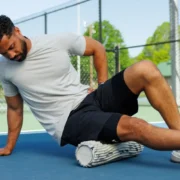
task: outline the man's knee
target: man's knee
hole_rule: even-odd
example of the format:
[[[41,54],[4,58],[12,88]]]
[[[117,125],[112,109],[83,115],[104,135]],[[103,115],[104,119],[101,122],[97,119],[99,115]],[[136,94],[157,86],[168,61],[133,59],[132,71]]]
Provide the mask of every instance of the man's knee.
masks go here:
[[[144,129],[147,129],[148,126],[152,126],[150,124],[145,121],[141,119],[124,115],[123,115],[120,120],[117,127],[117,134],[120,140],[123,141],[135,141],[139,142],[143,136],[144,132]]]
[[[134,68],[135,68],[137,73],[139,73],[139,75],[144,81],[148,83],[154,81],[154,79],[156,79],[163,76],[161,74],[160,72],[155,64],[148,60],[143,60],[136,64]]]
[[[126,83],[126,84],[133,93],[138,94],[146,88],[148,84],[155,83],[158,82],[156,81],[162,78],[162,76],[160,72],[156,66],[150,61],[146,60],[142,61],[141,61],[133,65],[126,69],[124,75],[124,79]]]

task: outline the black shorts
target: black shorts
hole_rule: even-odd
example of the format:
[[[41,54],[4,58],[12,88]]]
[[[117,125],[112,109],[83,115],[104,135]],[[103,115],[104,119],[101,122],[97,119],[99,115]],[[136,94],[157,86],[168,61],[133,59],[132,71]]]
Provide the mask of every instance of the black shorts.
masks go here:
[[[117,125],[122,115],[127,115],[131,116],[138,112],[138,104],[137,100],[138,96],[131,92],[125,83],[123,76],[124,72],[125,71],[121,71],[121,72],[117,74],[103,84],[98,87],[98,89],[88,95],[87,96],[76,109],[71,112],[67,121],[62,135],[61,142],[61,147],[67,144],[71,144],[75,146],[84,141],[92,140],[96,140],[105,142],[109,143],[114,141],[114,140],[118,141],[119,139],[117,136]]]

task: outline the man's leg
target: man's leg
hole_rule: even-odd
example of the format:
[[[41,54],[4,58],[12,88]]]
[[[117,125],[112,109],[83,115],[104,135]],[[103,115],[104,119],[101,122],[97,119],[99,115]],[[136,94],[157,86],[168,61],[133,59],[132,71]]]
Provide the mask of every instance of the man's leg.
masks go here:
[[[133,117],[123,115],[120,120],[117,127],[117,133],[119,137],[122,142],[131,141],[135,141],[150,148],[158,150],[176,150],[180,149],[180,131],[178,130],[168,129],[156,127],[152,125],[141,119]]]
[[[170,129],[166,129],[155,127],[149,124],[143,120],[133,117],[123,115],[118,124],[117,133],[121,141],[136,141],[151,148],[161,150],[167,150],[180,149],[180,118],[179,111],[172,93],[170,88],[155,65],[148,61],[143,61],[138,63],[137,63],[130,67],[125,70],[124,75],[124,79],[126,83],[129,88],[133,93],[138,94],[142,91],[146,92],[147,97],[154,108],[159,111],[162,116]]]
[[[117,126],[117,134],[120,140],[126,142],[135,141],[154,149],[163,150],[169,150],[180,149],[180,125],[179,123],[180,119],[178,110],[170,88],[156,67],[151,62],[147,61],[142,61],[126,69],[124,73],[124,79],[126,84],[129,88],[134,94],[138,94],[144,90],[148,98],[153,107],[158,110],[168,125],[172,129],[164,129],[155,127],[149,124],[145,121],[140,119],[124,115],[120,117],[117,120],[118,127],[116,124],[114,128],[115,130]],[[111,103],[112,98],[110,93],[107,89],[102,92],[105,97],[105,104],[102,98],[100,105],[101,104],[110,105],[110,108],[105,106],[101,107],[106,110],[110,109],[113,110],[117,108],[112,108],[113,104],[116,107],[120,107],[120,112],[130,112],[135,113],[136,105],[135,100],[136,96],[132,96],[128,91],[123,84],[120,74],[113,79],[113,87],[121,86],[113,90],[116,100],[123,101],[119,103],[115,102]],[[118,158],[122,156],[119,150],[119,148],[113,147],[114,151]],[[130,147],[126,146],[124,147],[131,153],[132,148],[137,147],[138,143]],[[90,163],[91,167],[103,162],[97,161],[96,157],[91,159],[95,161],[94,165]],[[97,150],[96,155],[98,151],[102,156],[102,145],[96,149]],[[139,154],[142,150],[142,146],[139,146],[139,150],[134,153]],[[108,130],[102,133],[109,135],[109,127]],[[108,148],[107,154],[108,153],[111,145],[106,145]],[[110,160],[105,157],[106,163]],[[116,145],[118,146],[124,144],[121,143]],[[118,85],[118,80],[122,81]],[[107,98],[109,94],[111,98]],[[127,107],[130,111],[126,111]],[[99,100],[100,99],[104,96],[100,96]],[[93,143],[98,144],[98,141]],[[106,102],[107,99],[111,101]],[[103,151],[103,155],[104,153],[107,151]],[[107,90],[108,94],[105,93]],[[122,148],[120,146],[120,151]],[[128,156],[131,157],[129,153]],[[112,130],[113,133],[113,127]],[[92,146],[95,147],[95,145]]]
[[[174,129],[180,130],[180,116],[177,105],[176,103],[173,95],[171,89],[164,78],[159,71],[156,66],[149,61],[142,61],[140,62],[135,64],[125,70],[124,75],[124,79],[126,83],[129,88],[133,93],[138,94],[143,91],[144,91],[149,101],[154,108],[160,113],[167,124],[169,128]]]

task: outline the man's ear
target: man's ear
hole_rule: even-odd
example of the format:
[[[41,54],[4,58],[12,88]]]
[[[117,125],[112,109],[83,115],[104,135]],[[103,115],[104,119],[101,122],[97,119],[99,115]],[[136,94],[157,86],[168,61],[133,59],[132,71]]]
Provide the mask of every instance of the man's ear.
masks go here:
[[[15,33],[19,35],[23,35],[22,34],[19,28],[17,27],[15,27],[14,30]]]

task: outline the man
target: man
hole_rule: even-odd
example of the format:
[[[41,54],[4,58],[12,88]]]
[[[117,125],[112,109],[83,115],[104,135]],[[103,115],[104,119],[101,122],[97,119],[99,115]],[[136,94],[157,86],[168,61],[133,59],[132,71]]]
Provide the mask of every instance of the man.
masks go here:
[[[120,142],[135,141],[148,147],[159,150],[176,150],[180,149],[180,115],[174,98],[170,88],[154,64],[149,61],[143,61],[135,64],[119,73],[112,78],[108,80],[106,55],[104,47],[98,42],[87,37],[79,36],[70,33],[66,33],[59,35],[42,35],[44,36],[29,39],[28,37],[23,36],[19,28],[14,26],[13,22],[6,16],[0,15],[0,54],[2,54],[0,65],[0,79],[2,83],[7,104],[8,124],[8,137],[7,144],[0,152],[1,155],[8,155],[12,153],[21,130],[23,119],[23,101],[27,103],[32,112],[49,134],[53,136],[59,144],[63,145],[70,144],[76,146],[82,142],[91,140],[102,141],[107,143]],[[98,89],[88,95],[88,86],[82,85],[79,81],[78,75],[74,69],[70,62],[69,54],[89,56],[93,54],[94,60],[94,65],[97,72],[99,85]],[[153,107],[160,113],[170,129],[164,129],[152,126],[143,120],[132,116],[138,111],[138,105],[137,100],[138,96],[143,90]]]

